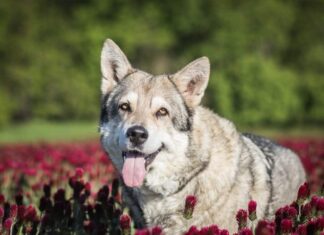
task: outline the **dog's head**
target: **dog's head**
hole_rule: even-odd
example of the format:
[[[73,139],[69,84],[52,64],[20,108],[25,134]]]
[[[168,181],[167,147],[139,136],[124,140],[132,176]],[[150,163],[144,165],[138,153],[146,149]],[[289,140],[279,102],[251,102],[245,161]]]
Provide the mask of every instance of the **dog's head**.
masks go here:
[[[124,54],[112,40],[108,39],[104,44],[101,55],[101,64],[102,80],[101,84],[102,100],[102,108],[100,128],[102,145],[109,154],[112,161],[117,169],[121,174],[125,184],[130,187],[145,187],[157,193],[168,194],[174,192],[178,186],[177,177],[190,160],[186,158],[192,124],[192,118],[194,110],[199,104],[202,98],[209,79],[210,64],[208,58],[204,57],[197,59],[178,72],[172,75],[162,75],[156,76],[133,68]]]

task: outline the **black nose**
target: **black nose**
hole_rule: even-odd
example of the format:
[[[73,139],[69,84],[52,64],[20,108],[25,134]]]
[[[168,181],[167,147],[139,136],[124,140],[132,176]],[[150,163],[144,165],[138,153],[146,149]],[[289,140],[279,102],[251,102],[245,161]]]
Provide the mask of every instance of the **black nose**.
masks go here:
[[[142,144],[146,141],[148,137],[148,133],[146,129],[144,127],[140,126],[133,126],[128,129],[126,134],[127,136],[134,145],[140,145]]]

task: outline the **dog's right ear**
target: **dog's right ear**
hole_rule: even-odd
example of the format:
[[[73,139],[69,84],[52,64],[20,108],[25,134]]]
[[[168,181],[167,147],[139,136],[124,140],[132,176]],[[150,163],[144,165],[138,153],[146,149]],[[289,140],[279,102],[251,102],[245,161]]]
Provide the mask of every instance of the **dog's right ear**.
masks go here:
[[[110,39],[107,39],[104,44],[103,48],[101,52],[101,74],[102,72],[101,89],[102,95],[108,94],[117,84],[120,80],[124,78],[127,74],[131,73],[133,69],[127,58],[120,48]]]

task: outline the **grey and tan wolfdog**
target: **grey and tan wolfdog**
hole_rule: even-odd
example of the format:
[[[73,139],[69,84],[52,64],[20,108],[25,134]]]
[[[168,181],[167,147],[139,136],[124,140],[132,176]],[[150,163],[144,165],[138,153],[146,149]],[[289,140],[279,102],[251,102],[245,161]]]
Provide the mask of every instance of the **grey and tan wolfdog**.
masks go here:
[[[240,209],[246,209],[250,199],[257,201],[257,215],[259,219],[272,217],[276,209],[294,200],[299,186],[305,181],[305,173],[299,158],[291,151],[267,139],[250,134],[242,134],[237,131],[233,123],[199,105],[203,96],[209,79],[210,67],[209,59],[205,56],[195,60],[173,75],[162,74],[156,76],[132,67],[125,55],[112,40],[106,39],[101,54],[101,71],[102,75],[101,86],[102,97],[100,127],[102,145],[120,174],[123,187],[123,200],[130,209],[137,228],[160,225],[166,234],[181,234],[192,225],[199,227],[214,224],[233,232],[237,231],[236,212]],[[198,201],[191,219],[183,218],[184,202],[187,195],[195,195]]]

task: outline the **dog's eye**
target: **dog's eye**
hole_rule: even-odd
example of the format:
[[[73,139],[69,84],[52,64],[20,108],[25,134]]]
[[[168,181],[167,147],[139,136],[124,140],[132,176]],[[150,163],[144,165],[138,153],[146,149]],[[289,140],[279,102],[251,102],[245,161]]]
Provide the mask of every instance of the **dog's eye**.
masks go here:
[[[168,115],[168,112],[166,108],[161,108],[156,112],[156,116],[159,117]]]
[[[120,110],[130,112],[131,110],[129,103],[123,103],[119,105],[119,108]]]

